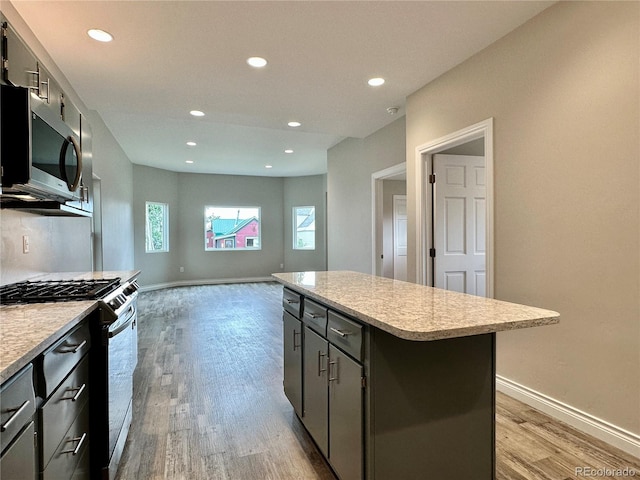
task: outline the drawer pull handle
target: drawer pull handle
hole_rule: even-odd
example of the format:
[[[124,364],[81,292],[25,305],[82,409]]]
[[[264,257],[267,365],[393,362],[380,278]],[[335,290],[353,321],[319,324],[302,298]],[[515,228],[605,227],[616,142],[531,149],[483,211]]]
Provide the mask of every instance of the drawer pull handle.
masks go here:
[[[71,349],[62,353],[73,353],[73,354],[77,353],[87,344],[87,340],[83,340],[80,344],[71,345],[67,346]]]
[[[11,425],[20,415],[27,407],[31,403],[27,399],[20,407],[13,409],[8,409],[7,412],[15,412],[11,416],[5,423],[1,425],[0,430],[2,432],[6,431]]]
[[[291,305],[292,304],[297,304],[300,302],[297,300],[289,299],[285,299],[286,303]]]
[[[324,316],[322,315],[317,314],[313,313],[305,312],[304,316],[305,315],[314,320],[320,318],[324,318]]]
[[[335,361],[330,361],[329,364],[329,376],[328,381],[330,382],[335,381],[339,381],[338,374],[338,360],[337,357]],[[332,372],[334,372],[333,374],[336,376],[332,376]],[[332,366],[336,366],[333,369]]]
[[[297,335],[301,335],[301,332],[296,332],[298,331],[293,330],[293,351],[296,351],[296,349],[301,347],[301,344],[296,344],[296,337]]]
[[[318,376],[319,378],[322,374],[322,372],[324,372],[328,369],[324,368],[323,367],[323,358],[327,355],[320,350],[318,352]]]
[[[61,452],[61,453],[65,454],[70,453],[75,456],[79,453],[81,447],[86,439],[87,433],[83,433],[81,437],[76,437],[68,440],[67,442],[79,442],[73,450],[65,450]]]
[[[73,391],[76,392],[74,396],[70,399],[72,402],[76,402],[80,396],[84,391],[86,387],[86,383],[81,385],[83,386],[66,389],[69,391]],[[67,401],[70,398],[66,398]]]
[[[347,331],[347,332],[339,330],[333,327],[330,327],[330,330],[335,333],[342,337],[346,337],[352,333]]]

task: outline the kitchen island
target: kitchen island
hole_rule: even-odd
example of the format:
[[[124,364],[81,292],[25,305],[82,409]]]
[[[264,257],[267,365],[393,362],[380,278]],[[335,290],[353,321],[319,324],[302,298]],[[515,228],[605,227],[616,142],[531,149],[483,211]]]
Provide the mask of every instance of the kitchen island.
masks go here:
[[[552,311],[427,287],[354,272],[335,271],[281,273],[272,275],[284,286],[284,389],[296,412],[340,480],[410,478],[453,480],[495,479],[495,372],[496,332],[559,323],[559,314]]]

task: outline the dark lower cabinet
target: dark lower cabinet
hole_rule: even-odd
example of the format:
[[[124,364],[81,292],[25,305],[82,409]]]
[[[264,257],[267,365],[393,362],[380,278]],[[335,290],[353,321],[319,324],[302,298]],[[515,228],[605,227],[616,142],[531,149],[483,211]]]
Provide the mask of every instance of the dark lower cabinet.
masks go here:
[[[305,427],[326,459],[341,480],[362,480],[364,471],[363,466],[363,366],[318,332],[327,332],[326,306],[323,325],[318,323],[319,315],[307,315],[307,302],[305,298],[305,314],[303,318],[303,374],[302,378],[303,396],[303,415],[301,419]],[[347,337],[353,336],[351,331],[334,329]],[[356,352],[361,350],[361,340],[358,336]]]
[[[304,391],[304,413],[302,419],[303,423],[313,438],[323,455],[328,458],[329,454],[328,395],[328,379],[327,372],[329,360],[329,350],[328,341],[309,328],[304,326],[304,373],[303,377]]]
[[[329,345],[329,366],[328,370],[329,392],[329,462],[341,480],[361,480],[363,476],[363,367],[333,345]]]
[[[45,385],[44,400],[38,411],[39,417],[39,427],[40,467],[42,480],[90,479],[88,467],[82,468],[83,462],[88,463],[90,459],[89,448],[90,433],[89,366],[89,351],[91,347],[91,338],[87,320],[65,335],[42,354],[42,379],[41,384]]]
[[[32,480],[36,478],[37,468],[36,444],[34,416],[36,411],[36,401],[33,378],[34,368],[31,363],[0,386],[0,479],[5,480]]]
[[[293,406],[297,415],[301,417],[303,412],[302,407],[302,322],[286,311],[283,312],[284,368],[284,380],[283,382],[285,394]]]
[[[466,336],[430,341],[414,341],[400,338],[368,324],[357,321],[345,311],[336,311],[336,305],[324,306],[316,299],[311,300],[288,289],[283,304],[289,312],[293,302],[301,322],[285,311],[285,391],[305,427],[339,480],[410,479],[467,480],[495,480],[495,333]]]
[[[35,480],[37,471],[36,464],[36,455],[34,430],[34,423],[32,420],[0,458],[0,478],[3,480]]]

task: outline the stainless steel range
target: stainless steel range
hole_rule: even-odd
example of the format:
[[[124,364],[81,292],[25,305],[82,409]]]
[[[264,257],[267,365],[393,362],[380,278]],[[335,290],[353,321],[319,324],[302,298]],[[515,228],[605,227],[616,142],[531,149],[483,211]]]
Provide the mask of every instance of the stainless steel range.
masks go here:
[[[123,282],[120,278],[107,279],[26,281],[0,287],[0,305],[87,300],[98,300],[99,315],[90,322],[92,345],[90,356],[91,374],[91,410],[97,414],[91,414],[91,450],[92,478],[114,480],[130,426],[132,417],[133,373],[137,363],[137,299],[139,287],[134,278]]]
[[[99,377],[100,381],[94,382],[92,388],[92,396],[98,400],[97,407],[99,412],[107,412],[107,416],[93,415],[93,426],[100,434],[97,448],[92,448],[92,464],[99,467],[92,478],[101,478],[105,480],[114,480],[132,420],[133,373],[137,364],[137,299],[139,287],[135,280],[121,284],[100,301],[100,325],[92,325],[92,336],[95,340],[93,352],[96,366],[107,374]]]

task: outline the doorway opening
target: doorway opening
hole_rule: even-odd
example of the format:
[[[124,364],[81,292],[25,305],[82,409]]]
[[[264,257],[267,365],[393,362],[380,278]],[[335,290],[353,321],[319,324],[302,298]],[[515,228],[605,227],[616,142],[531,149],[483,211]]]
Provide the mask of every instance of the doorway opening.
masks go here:
[[[372,174],[372,273],[377,276],[407,281],[407,227],[406,192],[406,164],[402,163]]]
[[[417,147],[415,160],[416,174],[415,222],[416,226],[416,283],[465,292],[494,298],[493,185],[493,118],[484,121]],[[482,193],[470,188],[477,181],[478,185],[483,184]],[[460,189],[462,185],[468,187],[466,193]]]

